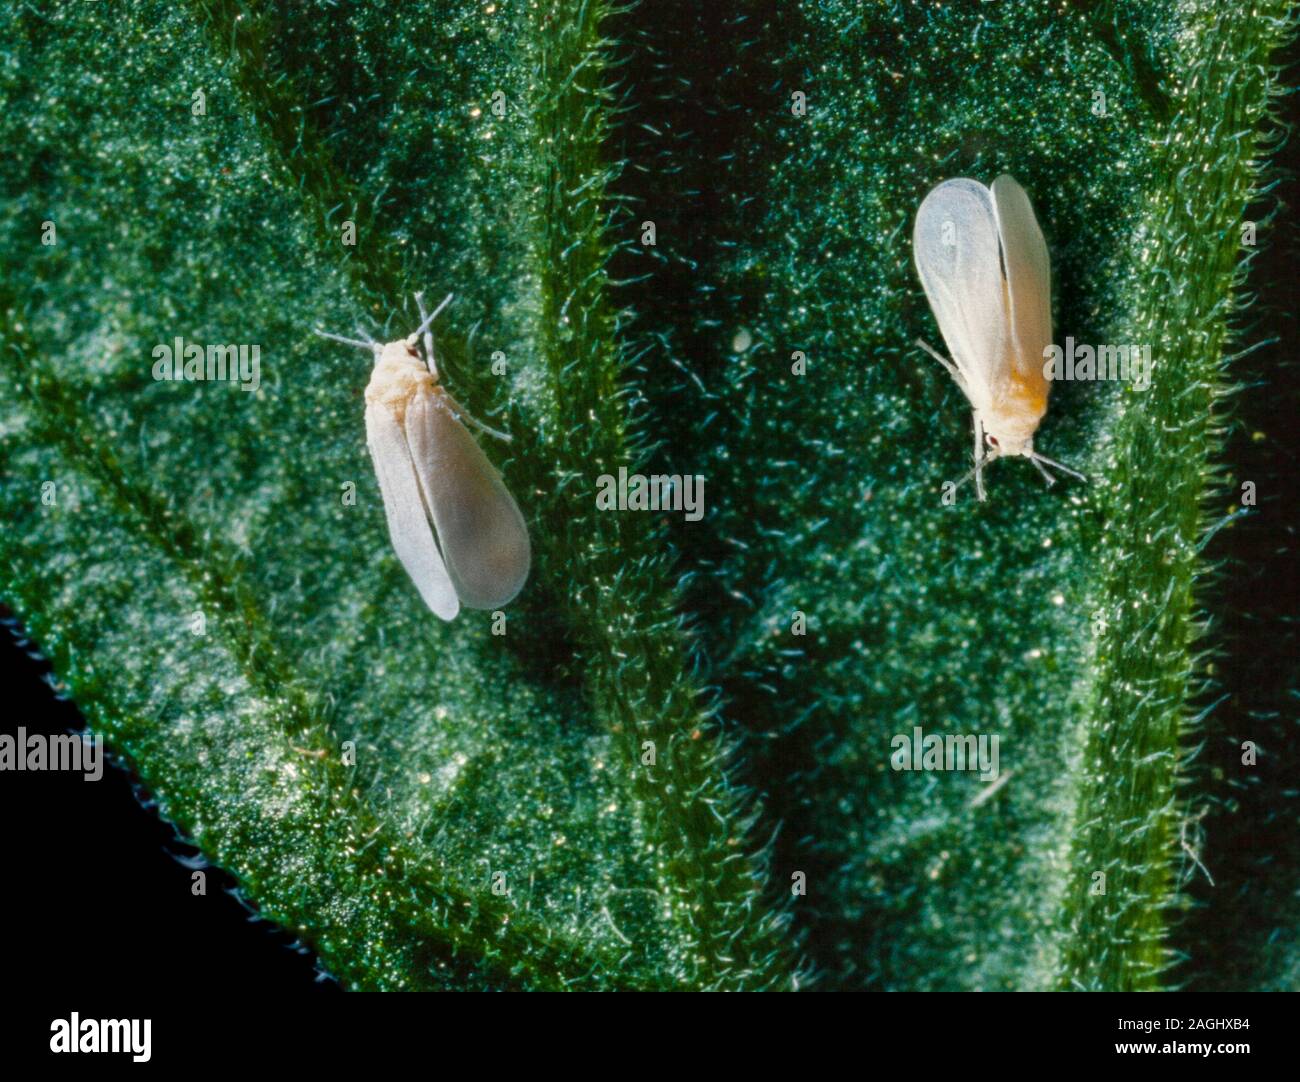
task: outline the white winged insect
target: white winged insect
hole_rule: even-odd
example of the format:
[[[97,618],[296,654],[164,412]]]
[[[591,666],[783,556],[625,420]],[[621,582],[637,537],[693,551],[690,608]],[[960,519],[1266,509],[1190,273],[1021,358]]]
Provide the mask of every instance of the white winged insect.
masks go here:
[[[1033,436],[1045,414],[1051,382],[1044,351],[1052,339],[1050,265],[1046,244],[1026,193],[1011,176],[1003,174],[989,187],[968,178],[949,179],[932,189],[918,209],[914,230],[914,259],[927,297],[953,359],[951,363],[919,338],[918,343],[945,366],[972,405],[974,430],[974,468],[958,485],[974,476],[978,500],[985,499],[982,468],[997,457],[1023,456],[1030,459],[1051,485],[1055,482],[1049,466],[1085,481],[1083,475],[1033,450]]]
[[[453,620],[461,607],[490,610],[504,606],[520,592],[530,570],[531,552],[525,520],[497,471],[461,422],[462,417],[491,435],[508,441],[510,437],[487,427],[468,414],[440,383],[429,326],[451,300],[450,293],[433,313],[426,313],[422,293],[415,294],[422,324],[409,337],[386,343],[346,338],[316,329],[320,336],[372,351],[375,362],[365,394],[367,441],[381,490],[393,548],[428,607],[442,620]],[[423,335],[424,357],[415,348]]]

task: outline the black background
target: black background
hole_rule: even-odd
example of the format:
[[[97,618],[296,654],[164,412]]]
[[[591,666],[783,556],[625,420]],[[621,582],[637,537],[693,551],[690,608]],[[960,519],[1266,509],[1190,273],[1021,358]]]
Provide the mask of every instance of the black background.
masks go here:
[[[333,980],[318,981],[314,955],[296,952],[292,939],[267,921],[250,922],[250,913],[230,891],[236,882],[219,868],[190,864],[198,854],[141,802],[149,797],[126,772],[107,763],[101,780],[92,783],[71,772],[0,772],[0,815],[5,845],[4,983],[39,995],[78,992],[131,997],[194,991],[209,995],[283,991],[298,994],[339,989]],[[33,645],[20,646],[21,629],[0,630],[0,675],[5,717],[0,730],[14,734],[18,728],[53,735],[86,728],[74,704],[57,697],[45,679],[50,670]],[[193,896],[191,880],[195,865],[206,869],[207,896]]]

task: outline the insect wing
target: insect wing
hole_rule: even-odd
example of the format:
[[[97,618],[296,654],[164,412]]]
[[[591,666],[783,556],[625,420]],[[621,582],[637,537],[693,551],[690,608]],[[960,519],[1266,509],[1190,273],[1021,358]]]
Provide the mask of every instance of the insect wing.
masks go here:
[[[365,416],[368,444],[381,490],[393,548],[426,604],[441,619],[451,621],[460,610],[457,594],[434,539],[423,501],[412,455],[404,429],[392,411],[381,404],[367,405]]]
[[[955,178],[939,184],[925,197],[917,213],[913,236],[915,265],[944,339],[965,382],[964,389],[976,410],[986,409],[1005,379],[1009,330],[1000,259],[997,219],[990,190],[968,178]]]
[[[448,394],[440,389],[414,397],[408,406],[406,418],[407,435],[420,484],[431,514],[447,569],[461,602],[470,608],[491,610],[504,605],[518,594],[529,574],[531,551],[526,525],[518,507],[492,464],[455,414],[462,412]]]
[[[1012,358],[1023,376],[1044,379],[1044,350],[1052,342],[1050,260],[1047,247],[1028,196],[1014,178],[1004,174],[996,179],[991,187],[1008,286],[1010,331],[1013,342]]]

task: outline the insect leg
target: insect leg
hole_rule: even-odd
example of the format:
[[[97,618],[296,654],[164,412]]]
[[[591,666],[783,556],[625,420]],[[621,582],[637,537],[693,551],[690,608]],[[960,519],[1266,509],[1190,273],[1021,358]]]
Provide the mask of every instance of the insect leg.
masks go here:
[[[1087,482],[1089,478],[1077,471],[1035,451],[1030,455],[1036,464],[1041,463],[1059,470],[1081,481]]]
[[[504,442],[512,442],[512,436],[506,433],[491,427],[478,420],[462,406],[448,393],[443,389],[442,396],[453,415],[458,419],[464,419],[480,430]]]
[[[341,336],[326,332],[318,328],[314,328],[314,333],[319,336],[345,344],[365,349],[373,352],[377,345],[373,340],[367,341],[362,341]]]
[[[922,339],[918,338],[914,341],[943,365],[960,387],[965,388],[965,382],[960,372],[953,363],[939,353]]]
[[[1049,488],[1055,484],[1056,479],[1047,469],[1037,457],[1031,455],[1030,457],[1032,462],[1045,479]]]

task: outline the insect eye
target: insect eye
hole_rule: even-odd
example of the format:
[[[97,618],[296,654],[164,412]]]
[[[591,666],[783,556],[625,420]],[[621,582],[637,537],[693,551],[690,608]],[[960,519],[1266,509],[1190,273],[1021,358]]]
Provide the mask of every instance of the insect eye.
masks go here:
[[[999,443],[996,437],[989,435],[986,437],[987,441],[992,447],[997,448],[999,447]]]

